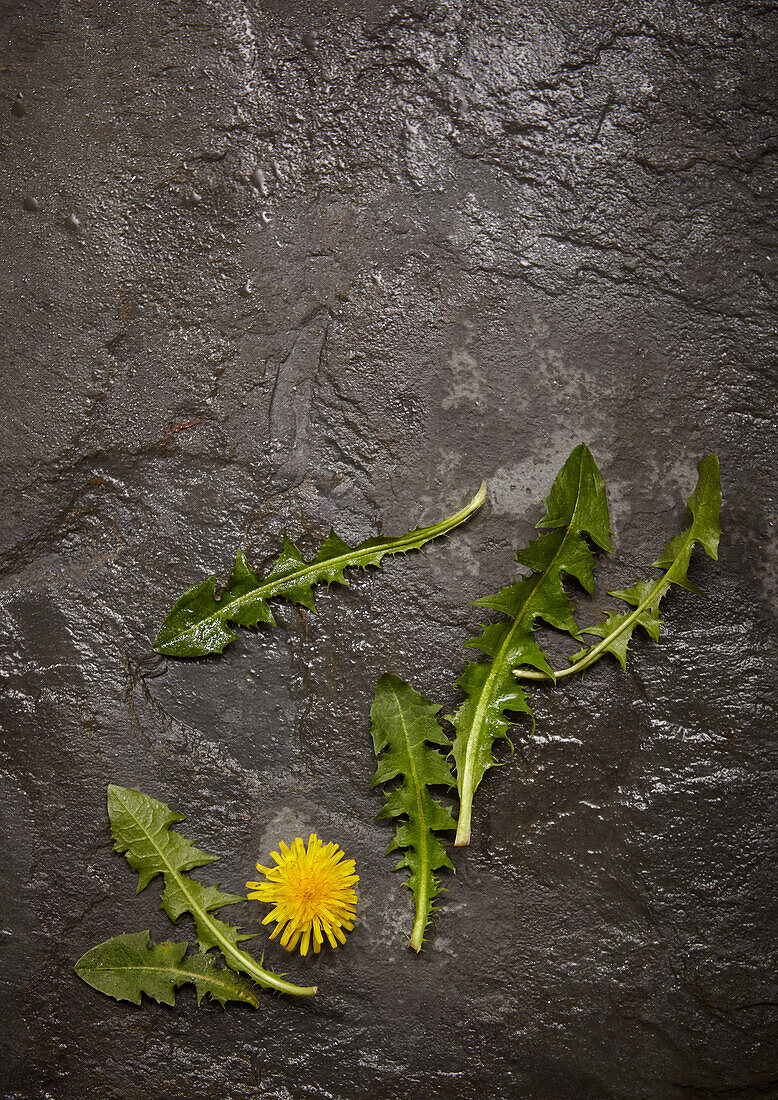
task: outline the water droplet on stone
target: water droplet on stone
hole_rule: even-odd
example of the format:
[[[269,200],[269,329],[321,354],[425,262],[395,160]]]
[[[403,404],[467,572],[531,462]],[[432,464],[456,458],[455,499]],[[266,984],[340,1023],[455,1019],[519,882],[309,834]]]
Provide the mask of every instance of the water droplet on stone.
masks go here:
[[[253,293],[253,286],[250,280],[246,280],[248,281],[240,289],[240,294],[245,297],[250,297]]]
[[[261,211],[261,218],[265,224],[269,224],[272,219],[272,215],[267,211]]]
[[[315,32],[309,31],[302,35],[302,42],[306,49],[312,52],[315,50],[318,44],[318,38]]]
[[[263,196],[268,196],[268,191],[265,173],[260,167],[256,167],[251,175],[251,181],[260,191]]]
[[[38,199],[32,196],[25,196],[22,203],[24,210],[31,212],[38,212],[40,208],[40,204]]]
[[[64,222],[66,229],[72,232],[77,232],[81,227],[80,221],[76,215],[71,213],[67,217]]]
[[[24,102],[18,97],[13,103],[11,107],[11,113],[16,117],[20,118],[25,116],[27,112],[27,108]]]
[[[184,197],[184,204],[189,208],[195,207],[202,202],[202,197],[200,193],[195,190],[193,190]]]

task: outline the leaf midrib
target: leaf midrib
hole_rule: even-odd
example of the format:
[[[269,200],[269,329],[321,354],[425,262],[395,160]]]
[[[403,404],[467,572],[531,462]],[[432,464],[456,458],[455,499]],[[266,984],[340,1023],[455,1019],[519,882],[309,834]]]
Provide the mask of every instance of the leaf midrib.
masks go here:
[[[421,937],[423,937],[427,926],[430,889],[431,865],[427,840],[427,825],[424,810],[424,801],[416,767],[416,763],[402,704],[394,686],[392,690],[397,706],[397,711],[403,727],[403,733],[408,752],[408,761],[413,780],[419,824],[420,848],[419,854],[421,861],[419,888],[419,893],[416,903],[416,918],[410,942],[412,946],[419,923],[421,927]]]

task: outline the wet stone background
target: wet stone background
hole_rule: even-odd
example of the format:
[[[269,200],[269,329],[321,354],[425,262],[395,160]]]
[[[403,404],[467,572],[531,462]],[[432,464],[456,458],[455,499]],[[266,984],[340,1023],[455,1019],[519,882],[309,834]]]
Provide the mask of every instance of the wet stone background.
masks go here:
[[[3,275],[1,617],[3,758],[2,1093],[13,1100],[476,1098],[635,1100],[778,1096],[775,960],[775,566],[776,194],[775,9],[758,3],[386,2],[20,2],[0,11]],[[597,607],[680,528],[699,456],[720,452],[725,499],[720,563],[696,556],[690,575],[708,599],[677,591],[666,602],[667,631],[659,645],[638,641],[626,676],[608,661],[563,690],[534,689],[537,729],[517,728],[512,762],[487,776],[476,800],[473,846],[460,852],[428,945],[419,958],[407,949],[412,900],[384,854],[392,829],[379,822],[367,717],[376,677],[393,670],[450,710],[465,642],[483,616],[468,602],[508,582],[559,465],[580,439],[591,447],[608,483],[616,552],[601,569]],[[359,921],[346,949],[303,963],[270,944],[266,961],[322,988],[314,1002],[264,996],[261,1009],[197,1007],[189,989],[173,1008],[117,1004],[78,981],[71,967],[85,949],[122,930],[173,936],[154,885],[135,900],[133,875],[109,844],[104,788],[110,780],[142,789],[187,813],[186,835],[223,858],[218,877],[235,892],[276,842],[314,829],[358,860]],[[452,538],[318,597],[318,616],[281,606],[277,630],[243,635],[220,659],[191,662],[156,657],[150,642],[174,597],[215,570],[223,577],[238,544],[261,566],[276,552],[285,529],[310,552],[333,523],[348,540],[431,521],[458,507],[488,478],[486,507]],[[260,907],[245,904],[231,913],[257,931]]]

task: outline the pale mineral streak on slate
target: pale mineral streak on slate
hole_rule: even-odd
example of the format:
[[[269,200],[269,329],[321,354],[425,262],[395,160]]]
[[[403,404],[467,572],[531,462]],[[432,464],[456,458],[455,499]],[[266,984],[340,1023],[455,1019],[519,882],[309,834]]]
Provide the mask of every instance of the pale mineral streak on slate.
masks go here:
[[[0,206],[4,225],[0,525],[4,860],[1,1093],[15,1100],[148,1100],[170,1090],[191,1100],[285,1098],[675,1100],[685,1097],[765,1098],[776,1090],[774,943],[775,597],[776,16],[766,4],[436,3],[390,3],[65,5],[46,0],[2,7]],[[660,645],[637,643],[627,676],[604,662],[565,692],[533,691],[539,734],[517,731],[514,761],[478,790],[474,846],[461,852],[423,954],[408,951],[409,900],[386,861],[367,718],[377,676],[393,671],[451,712],[463,641],[483,616],[466,601],[507,583],[513,550],[528,539],[556,470],[579,440],[589,444],[610,489],[615,559],[601,569],[601,589],[620,587],[678,529],[698,458],[718,450],[725,494],[720,562],[695,561],[690,575],[709,600],[673,593]],[[181,806],[233,892],[277,841],[310,831],[340,843],[360,872],[360,920],[346,948],[290,973],[322,989],[312,1004],[264,997],[261,1013],[203,1007],[184,989],[173,1008],[116,1004],[77,981],[71,966],[87,948],[119,932],[151,929],[154,943],[172,936],[152,887],[135,900],[131,876],[110,848],[103,800],[110,780]],[[281,608],[278,631],[240,640],[217,661],[165,663],[150,647],[171,598],[245,548],[258,567],[278,550],[283,529],[311,550],[334,524],[348,542],[447,514],[486,476],[494,503],[446,541],[319,599],[317,617]],[[271,944],[267,965],[290,967]]]

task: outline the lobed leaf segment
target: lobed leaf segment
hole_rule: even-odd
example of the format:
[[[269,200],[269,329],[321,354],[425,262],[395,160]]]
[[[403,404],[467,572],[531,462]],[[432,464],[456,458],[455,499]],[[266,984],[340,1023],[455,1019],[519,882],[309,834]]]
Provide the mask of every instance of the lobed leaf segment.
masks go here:
[[[221,652],[238,636],[230,626],[256,627],[260,624],[275,625],[275,620],[267,601],[277,596],[315,613],[313,585],[318,583],[349,585],[344,573],[347,568],[380,567],[383,558],[420,549],[428,542],[445,535],[468,519],[483,503],[487,486],[483,482],[478,492],[465,507],[453,515],[433,525],[415,529],[396,538],[373,537],[352,548],[332,530],[312,561],[306,561],[294,543],[284,534],[283,549],[264,578],[259,581],[242,550],[238,550],[234,566],[226,586],[217,597],[216,577],[212,576],[191,588],[178,599],[162,625],[154,642],[154,648],[158,653],[176,657],[200,657]]]

